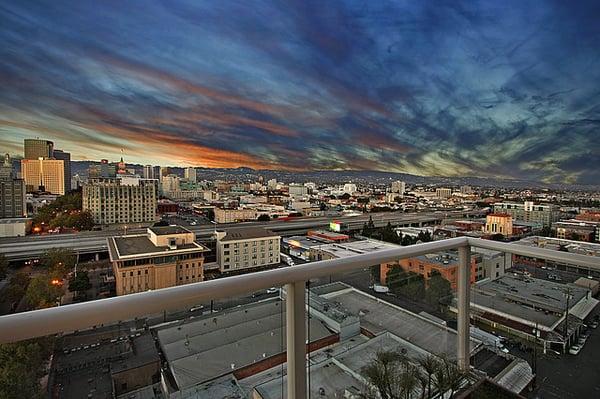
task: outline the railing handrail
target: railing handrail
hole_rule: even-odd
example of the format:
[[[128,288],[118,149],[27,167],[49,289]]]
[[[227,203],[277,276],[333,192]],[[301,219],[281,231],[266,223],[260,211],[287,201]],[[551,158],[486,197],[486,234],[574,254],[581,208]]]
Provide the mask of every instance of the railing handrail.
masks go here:
[[[58,333],[85,329],[158,313],[168,310],[183,309],[212,300],[226,298],[299,281],[306,281],[316,277],[322,277],[407,258],[470,246],[570,263],[580,263],[600,269],[597,258],[545,249],[527,247],[521,245],[461,237],[453,238],[380,251],[343,258],[320,261],[289,267],[251,273],[173,287],[45,309],[0,316],[0,343],[14,342]]]

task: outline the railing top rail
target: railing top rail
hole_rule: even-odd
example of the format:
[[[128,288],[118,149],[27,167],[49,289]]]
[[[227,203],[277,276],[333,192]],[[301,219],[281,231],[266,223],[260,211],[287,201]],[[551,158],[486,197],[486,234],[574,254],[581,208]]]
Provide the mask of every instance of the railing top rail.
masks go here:
[[[589,256],[569,254],[551,250],[527,247],[520,245],[460,237],[431,242],[348,257],[315,262],[302,265],[246,274],[140,293],[33,311],[13,314],[0,317],[0,343],[13,342],[63,332],[79,330],[160,313],[166,310],[182,309],[213,300],[235,296],[289,283],[337,274],[365,267],[431,253],[454,249],[470,245],[478,247],[571,263],[575,262],[600,268],[597,259]]]
[[[529,257],[532,257],[556,262],[581,266],[594,270],[600,271],[600,259],[596,257],[544,248],[534,247],[513,243],[502,242],[477,238],[467,238],[469,245],[479,248],[488,249]]]

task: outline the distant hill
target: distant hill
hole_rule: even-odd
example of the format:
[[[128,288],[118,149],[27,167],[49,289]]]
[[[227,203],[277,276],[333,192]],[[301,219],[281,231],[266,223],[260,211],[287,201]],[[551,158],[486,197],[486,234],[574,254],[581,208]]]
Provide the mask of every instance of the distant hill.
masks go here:
[[[299,172],[295,171],[265,170],[256,170],[248,167],[230,168],[205,168],[197,167],[198,179],[214,180],[219,179],[225,180],[234,178],[238,180],[249,181],[256,181],[260,175],[266,180],[275,178],[282,182],[300,182],[333,183],[353,182],[361,184],[389,184],[397,179],[412,184],[457,186],[468,185],[483,187],[530,189],[563,189],[593,191],[598,190],[599,186],[549,184],[538,182],[523,180],[502,179],[470,176],[464,177],[422,176],[409,174],[379,171],[344,171],[330,170]],[[90,165],[100,163],[93,161],[72,161],[72,173],[87,176],[87,172]],[[183,177],[184,167],[169,167],[170,172]],[[127,168],[134,168],[136,172],[141,174],[143,170],[143,165],[137,164],[127,164]]]

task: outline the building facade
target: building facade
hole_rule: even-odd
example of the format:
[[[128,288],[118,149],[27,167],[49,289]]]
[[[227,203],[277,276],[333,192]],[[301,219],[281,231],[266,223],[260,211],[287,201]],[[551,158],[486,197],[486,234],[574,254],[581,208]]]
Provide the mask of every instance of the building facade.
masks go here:
[[[252,209],[228,209],[214,208],[215,221],[218,223],[233,223],[243,221],[249,221],[257,219],[257,214],[256,210]]]
[[[486,216],[486,223],[484,228],[484,232],[492,235],[497,234],[501,234],[505,236],[513,236],[513,219],[511,215],[507,213],[493,213]]]
[[[555,232],[556,238],[578,241],[590,242],[597,241],[598,230],[600,229],[600,222],[590,222],[578,220],[562,220],[564,221],[557,222],[552,225],[552,230]]]
[[[67,152],[61,150],[55,149],[53,152],[53,157],[58,160],[62,160],[64,165],[64,178],[65,192],[71,191],[71,181],[72,177],[71,168],[71,154]]]
[[[289,195],[291,196],[295,196],[300,197],[308,195],[308,187],[305,186],[301,184],[290,184],[288,189],[289,191]]]
[[[384,264],[380,265],[380,278],[382,284],[386,284],[387,274],[392,267],[399,266],[405,271],[416,273],[422,275],[426,282],[431,278],[433,271],[437,272],[444,278],[450,282],[452,290],[456,290],[458,279],[458,258],[457,254],[448,252],[449,253],[431,254],[425,255],[413,258],[402,259],[397,262]],[[471,263],[470,284],[475,283],[477,276],[477,259],[472,256]]]
[[[36,160],[40,158],[48,159],[53,158],[54,154],[54,143],[51,141],[40,139],[24,139],[24,159],[31,160]]]
[[[391,193],[396,193],[400,195],[398,196],[403,196],[405,191],[406,191],[406,186],[405,182],[401,181],[393,181],[391,185]]]
[[[152,165],[145,165],[143,168],[143,177],[146,179],[154,179],[154,169]]]
[[[146,234],[130,235],[107,238],[110,259],[112,263],[116,284],[117,295],[122,295],[203,281],[203,271],[204,253],[209,249],[195,242],[195,234],[187,229],[177,226],[149,227]]]
[[[536,204],[530,201],[527,201],[523,203],[507,203],[509,202],[495,203],[493,207],[494,212],[510,214],[514,220],[520,221],[541,223],[544,226],[550,227],[552,223],[558,220],[559,216],[559,210],[555,205],[547,204],[546,205]]]
[[[195,183],[197,180],[197,176],[196,169],[193,167],[189,167],[185,169],[184,174],[185,179],[191,182]]]
[[[441,199],[446,199],[451,197],[452,195],[452,190],[448,188],[437,188],[436,191],[436,198]]]
[[[237,229],[229,229],[225,232],[220,231],[216,232],[217,244],[216,242],[217,259],[221,272],[228,272],[246,270],[280,264],[280,241],[281,237],[272,232],[262,228],[239,228]]]
[[[16,179],[14,173],[10,157],[7,153],[4,158],[4,162],[0,169],[0,218],[19,218],[27,216],[25,183],[23,179]]]
[[[121,179],[94,179],[84,186],[82,191],[83,209],[91,213],[96,224],[106,225],[113,224],[146,223],[157,221],[157,211],[158,192],[156,179],[132,179],[131,184],[122,184]]]
[[[47,159],[40,158],[35,160],[27,159],[21,160],[21,174],[25,182],[27,192],[32,192],[40,190],[43,186],[43,190],[54,194],[61,195],[65,195],[65,173],[63,160]]]

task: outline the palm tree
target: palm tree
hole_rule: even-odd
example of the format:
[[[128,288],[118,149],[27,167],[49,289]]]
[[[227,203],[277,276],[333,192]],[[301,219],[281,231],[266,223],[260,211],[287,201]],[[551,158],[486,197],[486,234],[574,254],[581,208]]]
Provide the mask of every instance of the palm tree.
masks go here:
[[[431,398],[432,394],[432,382],[434,374],[440,365],[440,361],[436,357],[432,355],[428,355],[419,360],[419,364],[425,373],[427,381],[427,398]]]

